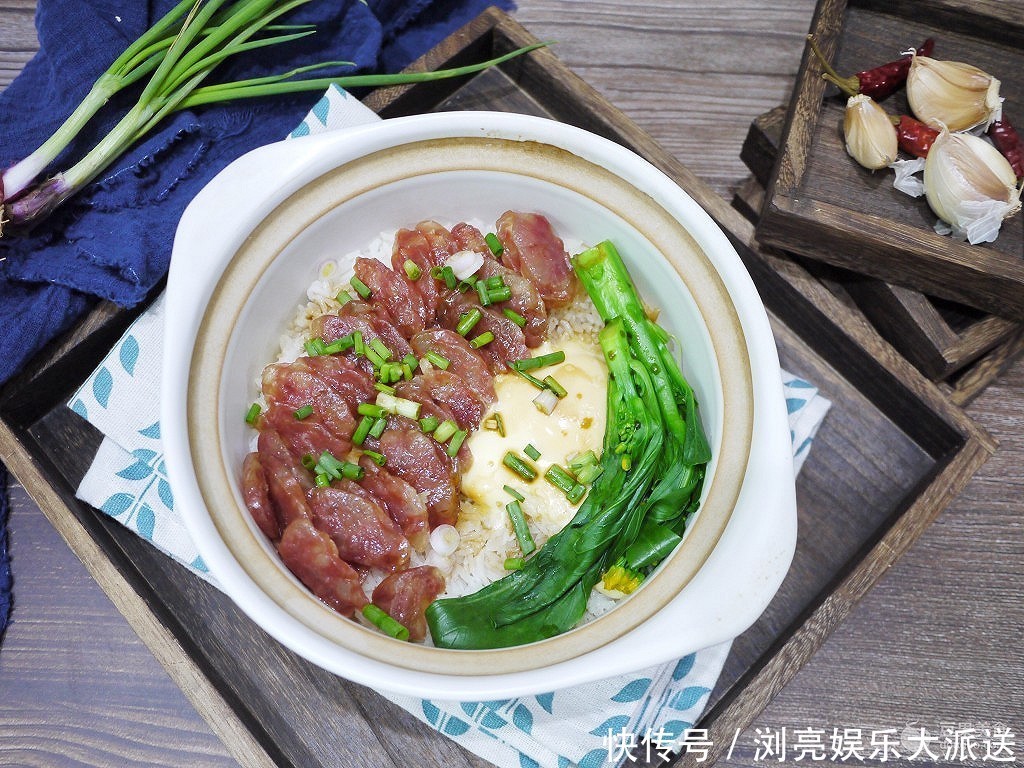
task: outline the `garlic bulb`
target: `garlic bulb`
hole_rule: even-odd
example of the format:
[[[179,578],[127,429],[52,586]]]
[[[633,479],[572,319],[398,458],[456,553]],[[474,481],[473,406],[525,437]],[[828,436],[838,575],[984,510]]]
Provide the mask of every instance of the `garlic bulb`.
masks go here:
[[[883,108],[866,95],[860,94],[852,97],[848,100],[844,117],[844,134],[847,152],[862,166],[874,170],[886,167],[896,159],[898,150],[896,129]]]
[[[1000,81],[977,67],[962,62],[942,61],[923,56],[914,56],[910,66],[906,87],[908,102],[915,116],[924,123],[937,127],[938,122],[951,131],[967,130],[979,125],[987,126],[991,121],[999,119],[1002,100],[999,95]]]
[[[1003,220],[1017,213],[1021,208],[1020,190],[1016,186],[1016,177],[1009,163],[996,148],[982,138],[970,134],[942,131],[933,144],[926,159],[923,178],[927,202],[936,215],[951,226],[953,236],[959,239],[966,239],[972,244],[995,241]]]

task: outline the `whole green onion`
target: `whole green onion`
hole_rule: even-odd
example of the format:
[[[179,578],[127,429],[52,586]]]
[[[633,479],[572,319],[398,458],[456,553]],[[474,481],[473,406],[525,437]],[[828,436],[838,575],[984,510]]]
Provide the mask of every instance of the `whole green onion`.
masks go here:
[[[202,86],[218,65],[235,55],[293,41],[316,32],[308,26],[277,27],[271,22],[312,0],[235,0],[183,0],[127,48],[93,84],[87,96],[50,138],[22,160],[6,169],[0,177],[0,237],[3,222],[14,228],[24,228],[45,218],[67,199],[74,195],[173,112],[225,101],[309,91],[321,92],[333,84],[344,88],[387,86],[436,80],[473,74],[544,45],[528,46],[478,64],[430,72],[354,75],[319,78],[296,78],[330,66],[350,66],[352,62],[326,61],[270,76]],[[37,183],[44,170],[67,148],[112,96],[148,77],[137,101],[94,147],[69,168]]]

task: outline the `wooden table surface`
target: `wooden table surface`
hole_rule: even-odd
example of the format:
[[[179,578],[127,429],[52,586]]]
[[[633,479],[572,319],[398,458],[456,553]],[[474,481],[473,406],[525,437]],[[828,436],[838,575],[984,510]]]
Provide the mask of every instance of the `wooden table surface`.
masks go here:
[[[1024,760],[1024,606],[1024,363],[1021,359],[967,409],[1000,442],[1000,448],[959,497],[889,573],[737,742],[741,747],[723,765],[764,764],[752,749],[758,732],[822,728],[902,731],[905,726],[983,728],[1004,724],[1015,732],[1017,762]],[[16,581],[13,619],[0,650],[0,764],[22,766],[237,765],[21,487],[12,487],[10,543]],[[538,37],[558,41],[556,54],[724,196],[748,175],[738,152],[751,119],[788,99],[814,5],[813,0],[720,0],[640,0],[629,4],[578,0],[520,0],[515,17]],[[33,0],[5,0],[0,6],[0,88],[10,82],[34,51]],[[408,758],[408,765],[442,764],[435,746]],[[401,713],[394,726],[408,732],[426,729]],[[350,765],[378,765],[374,756],[352,753]],[[965,764],[954,756],[941,764]],[[338,750],[348,746],[340,733]],[[423,733],[425,743],[438,737]]]

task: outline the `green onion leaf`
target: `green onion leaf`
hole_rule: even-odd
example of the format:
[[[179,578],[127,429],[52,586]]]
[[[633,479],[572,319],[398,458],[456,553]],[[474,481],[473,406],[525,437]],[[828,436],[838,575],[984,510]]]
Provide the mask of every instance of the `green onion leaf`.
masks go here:
[[[537,548],[531,534],[520,503],[517,499],[506,505],[506,510],[508,513],[517,540],[524,555],[529,555]]]
[[[315,478],[315,485],[318,487],[326,487],[330,485],[331,478],[328,474],[324,473],[318,473]]]
[[[349,280],[352,287],[360,296],[364,300],[369,300],[372,294],[370,288],[362,281],[358,277],[354,276]]]
[[[297,420],[302,420],[308,417],[313,414],[314,410],[312,404],[307,404],[296,410],[295,409],[294,415]]]
[[[387,418],[379,418],[374,421],[368,435],[376,439],[380,438],[387,425]]]
[[[559,399],[563,398],[567,395],[567,391],[553,376],[549,375],[544,377],[543,382]]]
[[[499,256],[503,251],[503,245],[497,236],[493,233],[487,233],[484,239],[492,253],[496,256]]]
[[[541,453],[536,447],[531,444],[527,444],[524,449],[524,453],[532,459],[536,461],[541,457]]]
[[[478,308],[474,307],[461,315],[456,328],[456,332],[464,338],[482,318],[482,311]]]
[[[379,381],[374,383],[374,387],[376,391],[381,392],[385,392],[393,395],[396,393],[396,389],[392,386]]]
[[[441,443],[448,441],[459,429],[457,424],[452,419],[446,419],[439,424],[433,432],[434,439]]]
[[[378,338],[373,338],[370,343],[370,347],[385,361],[390,360],[392,353],[382,341]]]
[[[525,371],[557,364],[564,362],[565,358],[565,353],[561,350],[535,357],[518,360],[513,362],[512,366],[520,371]]]
[[[385,466],[386,462],[386,456],[381,453],[369,450],[364,450],[363,455],[367,456],[379,466]]]
[[[481,306],[489,306],[492,302],[488,291],[484,281],[478,281],[475,286]]]
[[[505,283],[503,277],[500,275],[493,275],[485,280],[485,287],[490,291],[501,287],[505,287]]]
[[[313,454],[305,454],[301,459],[302,466],[310,471],[314,471],[317,465],[317,461]]]
[[[458,453],[468,434],[466,430],[459,429],[452,436],[446,449],[447,455],[454,458]]]
[[[470,341],[470,348],[477,349],[488,344],[494,340],[494,334],[490,331],[485,331],[485,332],[477,336]]]
[[[415,262],[410,259],[406,259],[403,265],[403,268],[407,276],[411,281],[415,281],[419,279],[422,273],[421,268]]]
[[[418,420],[421,430],[425,433],[430,433],[437,429],[440,422],[435,416],[426,416]]]
[[[453,270],[452,267],[445,265],[441,270],[441,276],[444,281],[447,288],[452,289],[456,288],[457,282],[458,282]]]
[[[504,315],[513,322],[520,327],[524,327],[526,324],[526,318],[511,309],[506,307],[503,310]]]
[[[510,300],[512,295],[511,290],[508,286],[500,286],[500,287],[488,290],[488,295],[489,303],[497,303]]]
[[[509,485],[503,485],[503,489],[516,500],[520,502],[525,501],[525,496]]]
[[[258,403],[253,403],[249,408],[245,416],[245,422],[251,425],[254,425],[261,413],[261,409]]]
[[[575,479],[558,464],[553,464],[545,473],[544,478],[551,484],[566,494],[570,493],[577,484]]]
[[[507,451],[503,458],[503,464],[522,478],[527,481],[533,481],[537,476],[537,470],[533,467],[521,457],[511,451]]]
[[[352,441],[355,445],[362,445],[370,431],[370,430],[374,423],[374,418],[365,414],[360,421],[356,429],[353,434]]]
[[[353,340],[354,354],[357,356],[365,356],[365,347],[361,331],[353,331]]]
[[[424,358],[433,366],[445,371],[450,366],[450,360],[431,350],[429,350],[424,354]]]
[[[349,292],[345,290],[341,290],[336,296],[336,300],[339,304],[343,306],[349,302],[353,300],[353,298]]]
[[[409,638],[409,630],[384,611],[377,606],[371,603],[367,603],[362,609],[363,616],[380,630],[392,638],[406,642]]]

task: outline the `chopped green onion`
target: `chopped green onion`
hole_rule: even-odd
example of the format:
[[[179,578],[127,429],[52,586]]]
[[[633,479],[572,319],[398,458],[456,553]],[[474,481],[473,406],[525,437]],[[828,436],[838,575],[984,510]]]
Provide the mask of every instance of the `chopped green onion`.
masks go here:
[[[464,294],[470,291],[475,289],[476,282],[471,276],[469,279],[460,281],[458,284],[457,289],[460,293]]]
[[[432,266],[429,271],[430,276],[435,279],[442,279],[442,268],[439,266]]]
[[[261,412],[259,404],[254,402],[249,408],[245,416],[245,422],[251,425],[254,425]]]
[[[439,424],[433,432],[434,439],[441,443],[445,442],[459,431],[458,425],[452,419],[446,419]]]
[[[363,347],[365,355],[371,362],[376,369],[380,369],[386,364],[387,360],[379,354],[372,345]]]
[[[386,416],[387,412],[386,408],[376,403],[360,403],[357,407],[357,414],[364,416],[368,416],[375,419]]]
[[[521,570],[525,563],[525,559],[521,557],[512,557],[506,559],[504,562],[504,569],[508,571],[514,571]]]
[[[477,349],[488,344],[494,340],[494,334],[490,331],[485,331],[485,332],[472,339],[470,343],[471,348]]]
[[[326,353],[326,346],[321,338],[314,338],[306,341],[303,345],[308,356],[313,357],[322,355]]]
[[[598,457],[591,448],[586,451],[578,454],[569,460],[569,466],[575,475],[578,470],[586,466],[598,464]]]
[[[349,302],[353,300],[353,298],[349,292],[345,290],[341,290],[336,296],[336,300],[339,304],[343,306]]]
[[[503,485],[503,489],[516,500],[520,502],[525,501],[525,496],[517,491],[516,489],[506,484]]]
[[[429,415],[419,419],[420,429],[425,433],[431,433],[437,428],[440,422],[435,416],[429,416]]]
[[[352,441],[355,445],[362,445],[370,430],[374,423],[373,417],[366,415],[364,415],[353,434]]]
[[[376,391],[381,392],[385,392],[393,395],[396,393],[396,389],[388,384],[379,381],[374,383],[374,387]]]
[[[452,436],[447,447],[446,452],[449,456],[454,458],[458,453],[468,434],[466,430],[459,429]]]
[[[528,481],[532,481],[537,478],[537,473],[536,469],[523,459],[512,451],[507,451],[503,458],[503,464],[522,478]]]
[[[370,343],[370,347],[381,357],[386,361],[390,360],[392,353],[390,349],[378,338],[373,338]]]
[[[353,331],[353,338],[354,354],[357,356],[365,356],[365,346],[363,340],[362,331]]]
[[[492,303],[486,285],[484,281],[478,281],[475,286],[480,303],[483,306],[488,306]]]
[[[603,468],[599,465],[596,464],[592,465],[586,465],[575,471],[575,475],[578,481],[586,485],[591,485],[603,472]]]
[[[303,467],[310,471],[316,470],[317,461],[313,454],[304,454],[301,460]]]
[[[505,316],[521,328],[526,325],[526,318],[511,309],[506,307],[502,309]]]
[[[381,453],[369,450],[364,450],[363,455],[367,456],[379,466],[385,466],[386,462],[386,456]]]
[[[372,294],[370,288],[362,281],[358,277],[353,276],[350,281],[351,286],[360,296],[364,300],[369,300]]]
[[[346,461],[340,461],[330,453],[330,451],[325,450],[321,455],[315,469],[321,474],[325,474],[336,479],[340,479],[345,478],[355,480],[363,479],[362,478],[366,472],[356,464]]]
[[[566,494],[570,493],[575,485],[577,485],[576,480],[558,464],[553,464],[545,473],[544,478],[551,484]]]
[[[506,431],[503,417],[500,412],[495,412],[494,417],[497,427],[497,431],[501,437],[506,437]]]
[[[422,273],[421,268],[415,262],[410,259],[406,259],[403,265],[404,270],[407,276],[411,281],[415,281],[419,279]]]
[[[297,420],[302,420],[308,417],[313,414],[314,410],[312,404],[307,404],[296,410],[295,409],[294,415]]]
[[[402,378],[404,378],[407,382],[413,378],[413,368],[408,364],[403,362],[401,365]]]
[[[446,265],[441,270],[441,276],[444,281],[447,288],[452,289],[456,288],[457,282],[458,282],[456,278],[452,267]]]
[[[338,354],[350,348],[354,345],[354,341],[352,333],[338,339],[337,339],[324,347],[323,353],[329,355]]]
[[[379,418],[374,421],[368,435],[376,439],[381,436],[387,425],[387,418]]]
[[[563,398],[567,395],[567,391],[553,376],[549,375],[544,377],[543,382],[559,399]]]
[[[537,409],[546,415],[551,415],[558,402],[558,397],[552,390],[545,388],[533,399],[533,403]]]
[[[492,253],[496,256],[500,255],[503,251],[503,245],[497,236],[493,233],[487,233],[484,238],[486,243],[490,249]]]
[[[510,300],[512,295],[511,290],[508,286],[500,286],[500,287],[488,290],[488,295],[489,303],[493,304]]]
[[[478,308],[474,307],[461,315],[456,328],[456,332],[460,335],[464,337],[469,333],[482,317],[482,311]]]
[[[450,366],[450,360],[431,350],[429,350],[424,354],[424,358],[433,366],[445,371]]]
[[[485,280],[485,286],[489,291],[498,288],[506,286],[503,278],[500,274],[498,275],[493,275]]]
[[[331,478],[328,474],[324,473],[318,473],[315,478],[315,485],[318,487],[326,487],[330,485]]]
[[[541,457],[541,453],[536,447],[531,444],[527,444],[524,449],[524,453],[526,453],[528,457],[536,461]]]
[[[399,397],[382,392],[377,394],[376,404],[385,412],[396,414],[415,421],[419,418],[421,407],[420,403],[400,397]],[[384,413],[379,414],[383,417]]]
[[[574,505],[581,501],[587,490],[585,486],[581,484],[576,484],[571,490],[565,494],[568,501]]]
[[[409,630],[384,611],[377,606],[371,603],[367,603],[362,609],[363,616],[380,630],[392,638],[406,642],[409,638]]]
[[[524,555],[528,555],[536,549],[535,543],[529,530],[527,522],[520,503],[517,499],[506,505],[506,510],[508,513],[515,534]]]
[[[415,369],[418,366],[419,362],[415,355],[409,352],[401,361],[402,365],[408,365],[411,369]]]
[[[515,361],[511,364],[519,371],[525,371],[561,363],[565,361],[565,353],[561,350],[535,357],[527,358]]]
[[[353,480],[361,480],[365,475],[365,470],[358,465],[347,461],[342,463],[342,473],[343,477]]]

